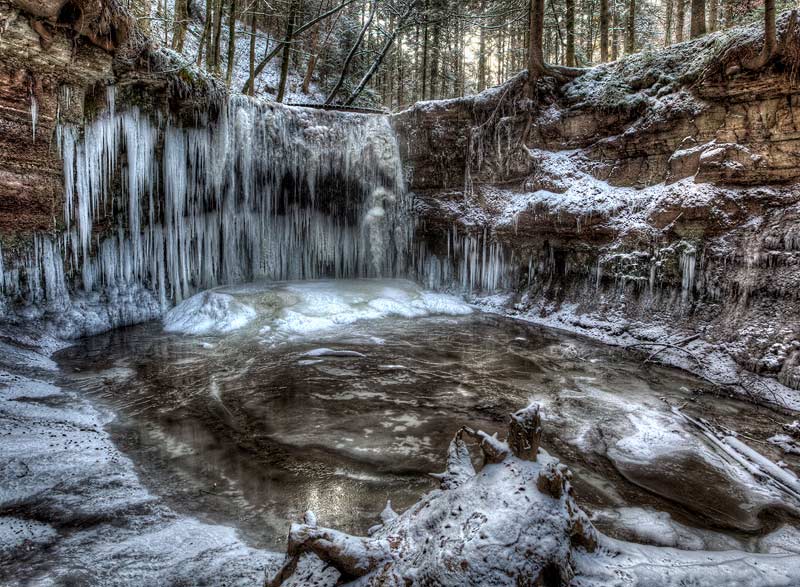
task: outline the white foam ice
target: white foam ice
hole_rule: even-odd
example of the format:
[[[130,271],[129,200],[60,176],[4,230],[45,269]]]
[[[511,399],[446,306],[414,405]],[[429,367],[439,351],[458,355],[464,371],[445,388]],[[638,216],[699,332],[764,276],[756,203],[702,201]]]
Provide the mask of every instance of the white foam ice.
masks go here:
[[[208,291],[196,295],[184,301],[168,312],[164,319],[164,331],[171,332],[197,335],[218,334],[225,334],[243,328],[256,317],[256,311],[251,307],[239,302],[231,295]]]
[[[276,342],[324,333],[334,333],[358,322],[380,320],[391,318],[415,318],[431,316],[459,316],[471,314],[472,310],[462,299],[451,295],[424,291],[408,280],[367,279],[363,280],[336,280],[266,283],[255,283],[228,288],[221,288],[199,294],[183,302],[168,313],[164,321],[165,331],[192,334],[226,334],[245,327],[267,341]]]

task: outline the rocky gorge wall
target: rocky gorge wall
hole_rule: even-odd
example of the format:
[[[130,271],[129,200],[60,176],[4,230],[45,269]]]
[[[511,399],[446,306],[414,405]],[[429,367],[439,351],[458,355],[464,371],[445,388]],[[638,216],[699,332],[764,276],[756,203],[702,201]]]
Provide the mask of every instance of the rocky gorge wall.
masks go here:
[[[466,291],[489,306],[541,322],[656,351],[674,350],[679,363],[714,380],[708,352],[735,360],[734,371],[766,375],[791,388],[800,388],[800,188],[800,88],[796,82],[798,34],[784,13],[778,27],[788,49],[763,70],[732,72],[731,66],[757,50],[763,41],[758,27],[722,32],[655,53],[644,53],[592,69],[564,87],[547,78],[540,80],[533,100],[526,89],[526,74],[472,98],[418,104],[394,117],[411,190],[416,196],[419,219],[415,264],[418,275],[428,286]],[[688,348],[668,349],[655,343],[672,344],[691,338]]]

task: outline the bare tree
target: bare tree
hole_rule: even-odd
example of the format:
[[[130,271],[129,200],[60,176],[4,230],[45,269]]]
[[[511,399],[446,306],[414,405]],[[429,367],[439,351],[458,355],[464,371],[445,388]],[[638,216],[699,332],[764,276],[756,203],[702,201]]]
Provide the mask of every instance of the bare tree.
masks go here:
[[[256,4],[254,1],[251,6],[250,23],[249,55],[249,77],[254,78],[256,43],[256,35],[257,25],[256,27],[257,15]],[[251,85],[247,95],[254,96],[254,85]]]
[[[531,90],[533,93],[536,80],[544,73],[545,69],[543,50],[544,8],[544,0],[531,0],[529,20],[530,26],[528,67]]]
[[[609,57],[609,0],[600,0],[600,56],[601,62],[607,62]]]
[[[269,62],[281,51],[283,47],[290,43],[291,39],[284,38],[265,56],[255,69],[253,74],[243,87],[242,93],[249,93],[251,85],[253,85],[256,77],[260,74]],[[299,27],[293,31],[293,36],[298,36],[319,22],[337,13],[346,7],[354,3],[357,0],[344,0],[342,3]]]
[[[392,46],[398,34],[415,8],[419,0],[411,0],[407,6],[405,12],[401,15],[395,28],[391,34],[386,40],[380,52],[370,68],[364,76],[359,84],[346,101],[344,105],[351,105],[364,89],[378,69]]]
[[[232,80],[235,59],[236,23],[236,18],[237,0],[231,0],[231,4],[228,22],[228,37],[227,60],[226,85],[230,89]]]
[[[636,0],[629,0],[629,6],[627,18],[626,52],[628,54],[634,53],[636,44],[635,29],[636,5]]]
[[[566,65],[573,68],[576,64],[575,59],[575,0],[566,0]]]
[[[706,34],[706,21],[705,0],[692,0],[691,11],[691,28],[690,30],[691,38],[697,38]]]
[[[332,104],[334,99],[341,89],[347,76],[348,70],[371,25],[377,10],[377,0],[372,0],[371,5],[370,13],[363,26],[343,65],[338,81],[327,97],[325,103],[327,105]]]
[[[210,63],[213,64],[213,72],[218,76],[221,70],[220,45],[221,37],[221,29],[223,6],[224,0],[218,0],[216,7],[214,25],[213,38],[213,42],[210,48],[211,50],[211,56]]]
[[[717,31],[718,27],[719,11],[719,0],[709,0],[708,13],[708,24],[707,28],[708,32],[713,32]]]
[[[276,101],[281,102],[283,101],[285,94],[288,77],[288,73],[291,55],[291,48],[294,35],[295,21],[298,7],[297,0],[291,0],[289,10],[285,40],[283,44],[283,50],[280,79]]]

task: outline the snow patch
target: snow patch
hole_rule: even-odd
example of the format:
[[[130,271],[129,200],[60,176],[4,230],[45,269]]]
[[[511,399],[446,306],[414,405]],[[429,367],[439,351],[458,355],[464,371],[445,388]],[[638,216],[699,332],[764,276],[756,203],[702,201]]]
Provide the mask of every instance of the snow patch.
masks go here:
[[[168,312],[164,319],[164,331],[169,332],[197,335],[226,334],[243,328],[256,317],[256,311],[251,307],[237,301],[230,295],[211,291],[198,294],[186,300]]]

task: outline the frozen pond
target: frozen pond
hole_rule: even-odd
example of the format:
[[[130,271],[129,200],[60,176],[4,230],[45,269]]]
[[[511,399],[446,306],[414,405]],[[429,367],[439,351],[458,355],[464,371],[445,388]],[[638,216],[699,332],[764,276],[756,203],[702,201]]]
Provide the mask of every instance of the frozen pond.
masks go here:
[[[737,431],[770,460],[784,459],[796,472],[798,464],[764,441],[791,419],[773,411],[712,395],[703,383],[677,370],[648,365],[628,352],[504,318],[477,313],[455,298],[423,292],[406,281],[368,281],[255,284],[201,294],[171,312],[164,323],[150,323],[83,340],[57,355],[67,386],[85,391],[94,402],[118,414],[109,428],[117,445],[133,459],[143,483],[181,513],[236,527],[252,547],[282,548],[290,523],[312,508],[322,524],[361,534],[374,524],[387,499],[400,511],[436,485],[427,474],[442,471],[448,442],[463,423],[489,431],[504,430],[504,417],[533,399],[543,404],[546,448],[572,467],[578,499],[601,529],[617,537],[685,548],[767,550],[797,527],[794,501],[772,484],[758,480],[720,450],[670,406],[682,406],[685,413]]]

